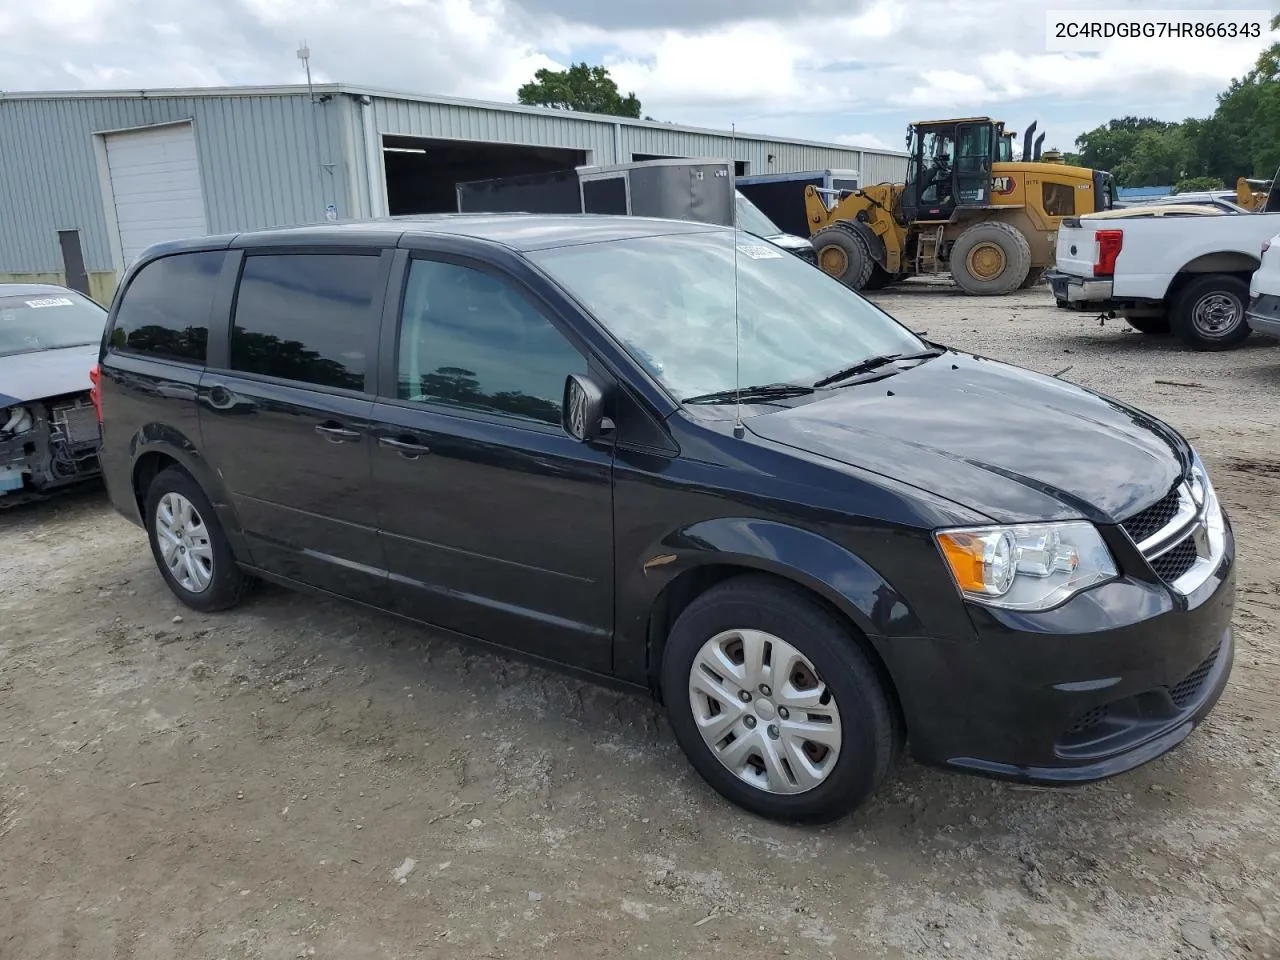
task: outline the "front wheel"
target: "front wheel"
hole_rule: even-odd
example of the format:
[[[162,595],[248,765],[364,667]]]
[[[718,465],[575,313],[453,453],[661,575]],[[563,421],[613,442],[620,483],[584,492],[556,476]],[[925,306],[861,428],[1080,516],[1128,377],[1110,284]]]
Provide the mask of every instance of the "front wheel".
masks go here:
[[[816,252],[819,268],[859,292],[866,287],[876,265],[866,244],[858,234],[836,223],[820,230],[812,236],[810,242]]]
[[[766,577],[744,576],[721,584],[694,600],[673,625],[663,657],[662,691],[676,738],[694,766],[715,790],[740,807],[764,817],[787,822],[819,823],[837,819],[861,805],[883,781],[902,744],[902,730],[885,686],[865,652],[843,624],[800,591]]]
[[[1245,315],[1248,298],[1248,282],[1238,277],[1226,274],[1209,274],[1196,278],[1185,284],[1175,297],[1170,314],[1170,323],[1175,334],[1186,344],[1197,350],[1208,351],[1228,349],[1237,345],[1247,337],[1250,331]]]

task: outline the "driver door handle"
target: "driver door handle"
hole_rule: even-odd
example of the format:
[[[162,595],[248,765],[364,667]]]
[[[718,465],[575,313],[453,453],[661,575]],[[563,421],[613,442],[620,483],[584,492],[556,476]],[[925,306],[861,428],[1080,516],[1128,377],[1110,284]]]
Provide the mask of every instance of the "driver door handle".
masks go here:
[[[416,459],[422,455],[431,453],[429,446],[390,437],[383,436],[378,439],[379,446],[394,449],[407,459]]]

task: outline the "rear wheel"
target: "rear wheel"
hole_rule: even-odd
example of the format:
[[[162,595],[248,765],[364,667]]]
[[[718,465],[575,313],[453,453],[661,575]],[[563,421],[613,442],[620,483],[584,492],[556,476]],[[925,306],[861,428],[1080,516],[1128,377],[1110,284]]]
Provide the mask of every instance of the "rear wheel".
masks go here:
[[[1250,331],[1244,314],[1248,300],[1248,282],[1238,277],[1226,274],[1208,274],[1191,280],[1183,286],[1175,297],[1170,314],[1171,328],[1183,342],[1197,350],[1210,351],[1227,349],[1237,345],[1247,337]]]
[[[864,241],[857,234],[838,225],[823,228],[813,235],[811,241],[817,255],[819,268],[857,291],[866,287],[876,265]]]
[[[155,562],[170,589],[183,604],[200,611],[215,611],[229,608],[241,602],[257,582],[239,569],[213,507],[196,481],[183,470],[171,467],[157,474],[147,491],[145,510],[146,525]]]
[[[1134,329],[1142,333],[1155,335],[1166,334],[1170,331],[1170,322],[1167,315],[1124,315],[1125,321]]]
[[[884,685],[864,651],[841,623],[802,592],[766,577],[746,576],[726,582],[694,600],[673,625],[663,657],[662,690],[675,735],[694,767],[723,796],[745,809],[773,820],[814,823],[833,820],[857,808],[883,781],[902,743],[902,731]]]
[[[1031,267],[1031,252],[1026,238],[1014,227],[1000,221],[989,221],[975,224],[964,231],[952,246],[949,261],[953,279],[965,292],[975,295],[1006,295],[1019,288],[1027,278]]]

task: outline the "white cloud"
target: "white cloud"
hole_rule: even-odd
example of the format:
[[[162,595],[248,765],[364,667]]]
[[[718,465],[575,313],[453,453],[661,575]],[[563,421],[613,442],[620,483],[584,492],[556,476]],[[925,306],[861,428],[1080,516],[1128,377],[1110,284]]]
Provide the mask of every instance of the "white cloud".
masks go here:
[[[1212,111],[1214,95],[1247,69],[1267,41],[1142,42],[1097,54],[1047,53],[1042,0],[853,0],[836,17],[818,0],[650,0],[601,6],[592,0],[364,0],[355,10],[348,0],[40,0],[26,4],[0,0],[0,90],[298,82],[303,73],[294,53],[300,39],[309,41],[315,78],[463,97],[510,100],[538,68],[583,60],[606,63],[623,91],[635,90],[647,113],[660,119],[817,139],[856,138],[861,145],[899,145],[906,122],[958,114],[996,114],[1019,128],[1035,116],[1067,147],[1079,130],[1121,113],[1140,112],[1173,120]],[[1165,6],[1204,4],[1202,0],[1159,0]]]
[[[837,143],[873,150],[901,150],[903,145],[890,143],[878,136],[868,133],[854,133],[852,134],[838,134],[831,139]]]

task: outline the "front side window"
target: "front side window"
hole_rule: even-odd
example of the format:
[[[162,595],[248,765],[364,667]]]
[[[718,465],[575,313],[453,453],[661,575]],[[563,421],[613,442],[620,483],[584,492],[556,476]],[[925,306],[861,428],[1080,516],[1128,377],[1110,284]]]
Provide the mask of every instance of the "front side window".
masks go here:
[[[376,320],[372,308],[381,274],[378,255],[299,254],[249,256],[244,260],[237,297],[230,343],[231,368],[235,370],[322,386],[359,391],[364,388],[370,327]]]
[[[124,294],[117,312],[110,339],[110,347],[126,352],[201,364],[205,363],[210,310],[226,255],[225,251],[203,251],[169,256],[148,263],[134,276]]]
[[[507,280],[470,267],[438,261],[414,260],[410,267],[403,304],[398,355],[398,394],[401,399],[439,404],[559,425],[565,379],[570,373],[586,373],[586,360],[549,320]]]
[[[94,302],[71,290],[55,292],[13,296],[0,296],[0,357],[100,343],[108,312]]]
[[[837,280],[792,255],[742,233],[735,258],[734,230],[718,230],[575,245],[534,252],[529,256],[585,306],[677,400],[744,386],[786,383],[808,385],[839,369],[877,355],[922,352],[926,345],[911,332]],[[734,377],[739,360],[741,376]]]

